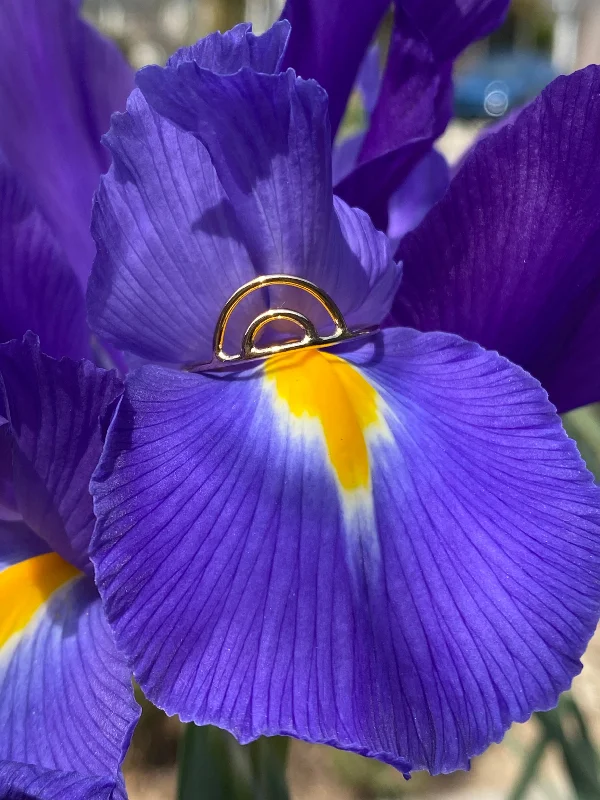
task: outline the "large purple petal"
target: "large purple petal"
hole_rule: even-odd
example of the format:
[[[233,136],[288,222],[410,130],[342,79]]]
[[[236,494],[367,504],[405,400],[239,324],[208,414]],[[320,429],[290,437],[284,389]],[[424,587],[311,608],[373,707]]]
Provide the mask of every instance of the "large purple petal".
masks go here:
[[[600,68],[593,66],[572,76],[558,78],[509,125],[482,141],[467,158],[444,198],[415,232],[404,239],[399,252],[406,273],[393,311],[396,322],[426,330],[451,331],[497,350],[538,377],[561,412],[600,399],[600,204],[594,187],[600,180],[600,145],[597,134],[600,124]]]
[[[372,2],[340,0],[288,0],[281,16],[291,22],[292,30],[284,60],[284,68],[292,67],[304,79],[314,78],[327,92],[329,97],[331,123],[334,136],[340,123],[360,65],[378,26],[390,4],[390,0],[376,0]]]
[[[84,297],[77,279],[42,214],[33,206],[16,174],[0,158],[0,340],[21,339],[29,329],[39,336],[44,351],[54,357],[68,356],[80,358],[90,354],[89,333],[86,323]]]
[[[2,611],[0,631],[0,795],[9,798],[35,798],[41,800],[114,800],[125,796],[120,767],[139,713],[133,694],[129,670],[116,650],[93,583],[79,574],[54,553],[39,554],[39,548],[33,547],[26,560],[4,566],[0,574],[0,592]],[[12,541],[0,527],[0,547],[3,552]]]
[[[251,260],[258,274],[285,273],[308,278],[327,292],[348,316],[364,317],[367,304],[376,316],[363,322],[378,322],[385,315],[388,302],[378,307],[368,299],[371,292],[383,295],[368,264],[362,261],[365,237],[375,239],[376,235],[371,226],[358,221],[363,216],[352,211],[335,213],[331,185],[331,151],[326,95],[314,82],[297,79],[292,71],[275,75],[264,75],[244,68],[234,75],[223,76],[200,69],[195,63],[187,62],[175,69],[147,68],[138,73],[138,82],[149,104],[176,124],[198,137],[207,148],[236,218]],[[376,273],[389,288],[398,279],[398,269],[381,243],[376,245],[381,254]],[[364,234],[356,248],[344,234],[345,218],[352,214],[358,219],[352,226],[364,228]],[[238,135],[243,120],[245,135]]]
[[[457,337],[396,329],[347,356],[357,367],[330,351],[286,354],[233,377],[205,377],[148,366],[132,376],[109,431],[103,458],[91,484],[98,520],[91,547],[99,588],[120,647],[132,660],[137,678],[151,699],[181,718],[228,727],[243,742],[262,734],[284,733],[378,757],[406,771],[425,767],[436,773],[467,766],[468,758],[500,738],[513,720],[525,720],[534,709],[550,708],[580,668],[579,659],[597,623],[600,603],[600,495],[537,381],[509,362]]]
[[[132,73],[114,44],[108,42],[78,17],[79,1],[67,0],[3,0],[0,13],[0,146],[10,163],[23,177],[34,201],[45,215],[81,282],[85,286],[94,254],[89,228],[92,197],[100,175],[108,166],[108,156],[100,144],[100,137],[108,127],[111,113],[123,107],[133,84]]]
[[[116,374],[97,368],[88,361],[75,362],[68,359],[57,361],[43,354],[35,337],[29,335],[22,343],[15,341],[0,345],[0,389],[6,408],[13,441],[14,485],[17,506],[27,524],[58,553],[81,569],[91,570],[86,552],[94,523],[93,509],[88,485],[102,448],[100,418],[120,392],[121,386]]]

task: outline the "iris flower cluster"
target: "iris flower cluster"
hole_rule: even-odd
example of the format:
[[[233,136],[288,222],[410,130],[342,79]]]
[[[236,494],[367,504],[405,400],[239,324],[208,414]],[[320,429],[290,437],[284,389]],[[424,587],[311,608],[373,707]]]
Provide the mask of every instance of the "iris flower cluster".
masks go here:
[[[581,667],[580,658],[598,622],[600,600],[600,494],[556,414],[600,399],[600,204],[600,67],[559,78],[508,124],[478,141],[445,189],[448,168],[432,147],[451,116],[451,63],[467,44],[500,24],[507,1],[397,0],[386,70],[371,83],[368,126],[343,152],[332,145],[357,74],[389,2],[289,0],[280,21],[260,37],[247,24],[206,38],[133,76],[117,51],[80,20],[75,0],[5,0],[0,12],[0,790],[5,797],[124,799],[121,766],[138,714],[131,686],[132,674],[152,702],[185,721],[223,726],[242,742],[280,733],[381,759],[402,770],[455,771],[535,710],[552,708]],[[402,217],[399,247],[385,233]]]

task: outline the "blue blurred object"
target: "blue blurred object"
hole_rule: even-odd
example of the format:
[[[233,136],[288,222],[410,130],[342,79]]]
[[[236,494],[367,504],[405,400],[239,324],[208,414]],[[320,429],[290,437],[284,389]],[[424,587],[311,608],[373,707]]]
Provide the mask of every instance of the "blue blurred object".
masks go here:
[[[534,51],[516,51],[490,55],[479,61],[469,70],[455,76],[455,112],[457,116],[465,118],[475,118],[500,117],[512,109],[519,107],[540,93],[542,89],[559,74],[547,57]]]

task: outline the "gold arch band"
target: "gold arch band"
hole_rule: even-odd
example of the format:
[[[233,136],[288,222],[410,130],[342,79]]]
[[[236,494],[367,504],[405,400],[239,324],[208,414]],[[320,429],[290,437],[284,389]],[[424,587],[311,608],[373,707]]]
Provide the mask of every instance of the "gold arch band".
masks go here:
[[[288,351],[318,347],[328,347],[354,338],[372,334],[379,330],[377,326],[353,330],[349,329],[339,308],[328,294],[313,283],[303,278],[279,274],[258,277],[240,287],[227,301],[220,314],[216,324],[213,341],[213,358],[210,362],[191,365],[188,369],[195,372],[217,369],[248,360],[262,359]],[[250,324],[243,335],[240,352],[236,354],[227,354],[224,349],[224,344],[227,325],[234,310],[241,301],[253,292],[274,285],[288,286],[305,291],[320,302],[331,318],[335,326],[334,333],[322,337],[310,319],[298,311],[282,308],[269,309],[258,315]],[[255,343],[260,332],[271,322],[277,320],[285,320],[293,323],[305,332],[302,338],[259,347]]]

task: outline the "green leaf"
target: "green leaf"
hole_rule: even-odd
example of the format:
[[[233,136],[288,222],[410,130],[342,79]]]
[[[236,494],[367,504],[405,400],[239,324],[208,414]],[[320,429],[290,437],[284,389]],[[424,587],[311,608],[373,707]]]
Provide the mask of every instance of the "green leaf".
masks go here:
[[[178,800],[289,800],[285,771],[287,759],[288,741],[285,737],[262,738],[243,747],[227,732],[211,726],[196,726],[189,723],[184,735],[179,756]]]
[[[544,736],[539,739],[527,758],[522,774],[517,784],[509,796],[509,800],[524,800],[530,785],[537,773],[541,759],[544,753],[549,740]]]

